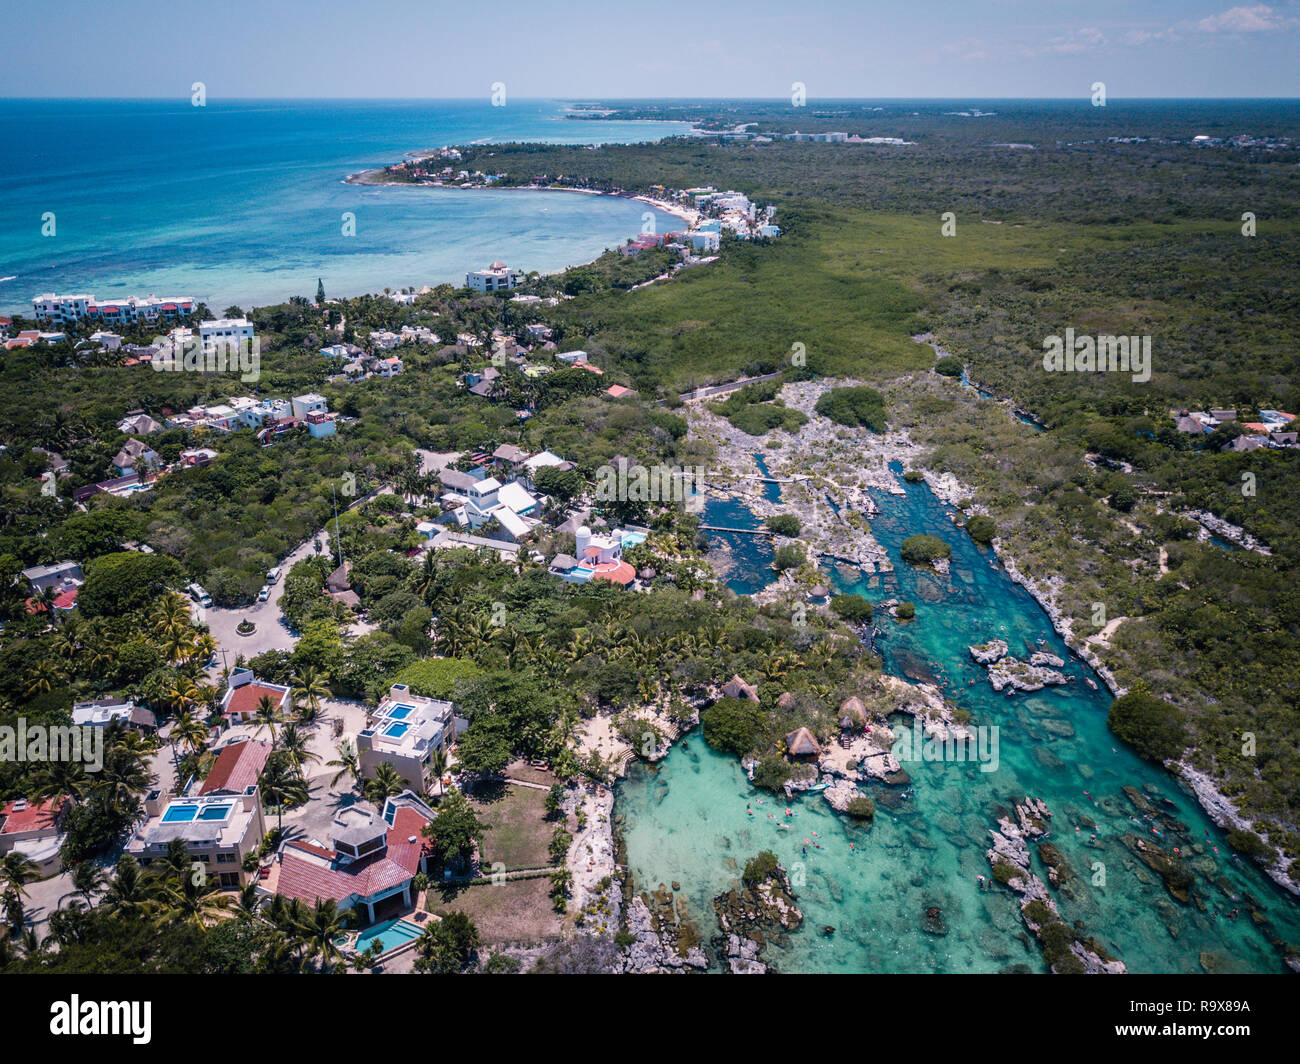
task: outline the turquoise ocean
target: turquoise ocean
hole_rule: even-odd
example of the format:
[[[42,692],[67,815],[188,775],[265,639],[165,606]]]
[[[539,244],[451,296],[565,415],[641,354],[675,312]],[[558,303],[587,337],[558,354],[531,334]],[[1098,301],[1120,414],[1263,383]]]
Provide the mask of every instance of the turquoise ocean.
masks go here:
[[[409,152],[475,142],[613,143],[653,140],[686,130],[685,123],[570,120],[566,103],[525,99],[494,108],[489,101],[219,101],[198,108],[183,100],[0,100],[0,313],[30,312],[32,296],[46,292],[89,292],[101,298],[134,294],[192,295],[219,312],[232,303],[247,308],[315,294],[318,276],[329,294],[343,296],[451,281],[498,258],[525,270],[551,271],[589,260],[641,230],[644,203],[566,192],[387,188],[345,184],[348,175],[396,161]],[[343,213],[355,214],[355,236],[343,236]],[[46,213],[54,215],[54,236],[42,236]],[[655,211],[660,232],[676,220]]]

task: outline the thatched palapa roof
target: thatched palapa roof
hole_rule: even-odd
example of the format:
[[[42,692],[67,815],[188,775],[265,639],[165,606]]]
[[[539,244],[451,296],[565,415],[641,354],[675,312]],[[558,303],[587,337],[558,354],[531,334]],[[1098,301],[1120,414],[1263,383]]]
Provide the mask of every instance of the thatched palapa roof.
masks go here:
[[[785,741],[789,754],[794,757],[817,756],[821,753],[821,748],[812,732],[807,727],[801,727],[786,736]]]

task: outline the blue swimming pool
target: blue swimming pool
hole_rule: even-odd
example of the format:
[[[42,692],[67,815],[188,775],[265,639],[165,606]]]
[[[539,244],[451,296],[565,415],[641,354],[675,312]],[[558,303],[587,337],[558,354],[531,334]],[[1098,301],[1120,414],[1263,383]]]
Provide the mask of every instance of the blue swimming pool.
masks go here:
[[[372,942],[380,941],[380,951],[386,953],[420,936],[422,929],[411,921],[399,918],[379,923],[363,930],[358,936],[355,946],[358,953],[368,951]]]
[[[399,704],[388,709],[385,715],[390,719],[397,720],[405,720],[414,710],[413,706],[406,704]]]
[[[194,820],[197,810],[197,806],[192,804],[182,805],[174,804],[166,810],[162,819],[164,823],[189,822]]]
[[[383,730],[383,734],[395,738],[401,738],[409,729],[410,725],[399,722],[395,722],[390,724]]]

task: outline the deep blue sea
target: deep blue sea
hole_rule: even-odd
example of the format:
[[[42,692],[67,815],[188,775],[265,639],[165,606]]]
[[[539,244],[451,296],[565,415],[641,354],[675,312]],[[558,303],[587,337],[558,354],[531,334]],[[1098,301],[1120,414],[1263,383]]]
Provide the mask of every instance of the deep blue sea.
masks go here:
[[[230,304],[265,305],[297,294],[314,296],[319,276],[330,295],[351,295],[463,279],[465,273],[499,258],[522,269],[550,271],[588,260],[641,230],[643,203],[572,192],[380,188],[343,184],[349,174],[399,160],[407,152],[478,141],[625,142],[652,140],[687,129],[685,123],[580,121],[566,119],[565,103],[517,99],[497,108],[484,101],[213,101],[196,108],[187,100],[0,100],[0,311],[29,311],[32,296],[49,291],[85,291],[102,298],[132,294],[193,295],[219,312]],[[355,236],[343,236],[343,212],[355,214]],[[54,213],[54,236],[42,236],[43,215]],[[660,213],[656,228],[674,221]]]

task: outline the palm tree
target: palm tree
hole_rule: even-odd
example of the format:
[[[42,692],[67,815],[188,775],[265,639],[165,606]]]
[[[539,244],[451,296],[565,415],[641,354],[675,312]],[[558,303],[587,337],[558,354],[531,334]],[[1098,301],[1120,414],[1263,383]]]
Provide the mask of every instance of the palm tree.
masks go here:
[[[431,755],[429,761],[429,768],[438,781],[440,797],[444,792],[442,780],[448,768],[448,757],[446,751],[439,746]]]
[[[9,851],[0,861],[0,886],[7,892],[13,892],[21,898],[26,895],[26,885],[38,879],[40,874],[39,866],[25,855],[17,851]]]
[[[283,827],[282,822],[283,810],[286,805],[298,805],[308,800],[309,792],[306,782],[294,772],[288,762],[277,752],[268,759],[261,778],[261,789],[263,798],[277,807],[277,827],[282,832]]]
[[[53,659],[49,658],[37,662],[27,674],[24,683],[24,691],[30,697],[51,691],[65,679],[65,673],[60,664]]]
[[[327,676],[323,675],[315,667],[307,667],[293,677],[291,694],[295,704],[303,704],[306,710],[300,714],[300,721],[306,723],[316,719],[320,712],[322,699],[332,697],[332,693],[327,685]]]
[[[318,899],[315,908],[306,912],[297,923],[297,929],[306,944],[309,958],[321,958],[323,962],[334,962],[340,960],[342,955],[335,942],[345,929],[335,901],[331,899],[322,900]]]
[[[93,895],[104,889],[108,878],[105,872],[94,862],[88,860],[84,860],[71,867],[71,879],[74,887],[85,899],[88,907],[93,904]]]
[[[276,727],[281,721],[278,708],[268,695],[262,695],[258,700],[253,721],[256,726],[256,733],[260,735],[263,728],[267,729],[270,733],[272,745],[276,746]]]
[[[110,750],[103,766],[93,786],[93,791],[106,797],[110,806],[115,812],[122,813],[128,809],[135,796],[145,791],[151,780],[138,752],[118,747]]]
[[[219,893],[219,886],[204,875],[191,874],[176,878],[167,878],[159,893],[161,911],[158,920],[159,925],[176,922],[190,922],[201,928],[229,908],[230,898]]]
[[[252,881],[242,887],[238,896],[237,905],[238,915],[244,919],[252,919],[257,915],[261,902],[258,882]]]
[[[339,748],[338,758],[328,761],[326,766],[338,769],[331,781],[331,788],[335,787],[343,776],[350,776],[351,782],[350,789],[355,786],[361,776],[357,754],[354,748],[349,744],[342,744]]]
[[[146,915],[155,908],[151,881],[141,872],[139,864],[128,853],[119,859],[114,878],[100,902],[100,908],[117,917],[130,918]]]
[[[179,713],[187,713],[191,707],[198,705],[201,701],[201,694],[197,685],[193,679],[182,674],[178,674],[176,678],[169,684],[164,693],[164,697],[172,709]]]
[[[171,736],[173,743],[179,743],[183,745],[192,753],[196,753],[206,746],[209,735],[209,729],[205,724],[197,719],[186,709],[178,715],[172,725]]]
[[[303,768],[306,763],[320,760],[319,756],[307,749],[307,739],[298,729],[297,723],[290,723],[285,725],[281,733],[280,746],[280,752],[299,777],[303,777]]]
[[[388,797],[399,795],[407,788],[407,784],[398,774],[392,766],[386,763],[381,763],[376,769],[374,776],[366,780],[363,785],[363,792],[367,799],[381,806]]]
[[[86,773],[84,763],[80,761],[58,759],[47,762],[40,771],[32,795],[35,799],[42,799],[68,795],[75,801],[80,801],[89,793],[95,781]]]

